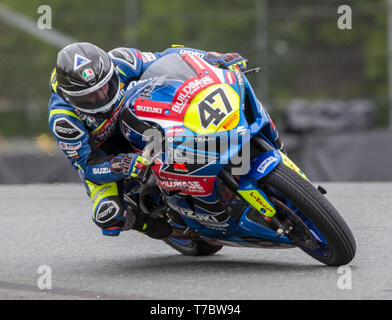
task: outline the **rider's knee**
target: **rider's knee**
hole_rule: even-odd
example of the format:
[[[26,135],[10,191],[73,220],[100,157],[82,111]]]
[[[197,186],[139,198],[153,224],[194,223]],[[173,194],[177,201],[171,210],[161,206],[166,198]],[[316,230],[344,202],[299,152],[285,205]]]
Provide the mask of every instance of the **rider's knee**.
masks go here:
[[[125,222],[124,211],[124,207],[120,198],[121,197],[111,197],[102,199],[95,207],[92,218],[95,224],[102,229],[103,234],[108,235],[115,235],[119,234]]]
[[[119,186],[116,182],[101,185],[97,185],[87,181],[90,197],[93,202],[93,213],[92,218],[95,224],[102,229],[103,235],[118,235],[125,222],[124,211],[124,206]]]

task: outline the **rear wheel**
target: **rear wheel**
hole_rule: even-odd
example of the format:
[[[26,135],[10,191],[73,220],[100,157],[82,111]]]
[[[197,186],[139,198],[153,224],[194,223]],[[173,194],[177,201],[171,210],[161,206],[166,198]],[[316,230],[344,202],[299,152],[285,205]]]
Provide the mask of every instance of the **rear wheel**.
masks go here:
[[[202,240],[186,240],[182,239],[170,238],[171,239],[164,240],[167,244],[184,255],[193,256],[203,256],[215,254],[217,252],[223,247],[221,246],[213,245],[206,242]]]
[[[295,172],[282,164],[280,164],[268,175],[259,181],[260,187],[263,189],[267,188],[271,192],[280,194],[282,199],[286,199],[286,204],[299,218],[294,223],[294,229],[288,235],[295,244],[308,254],[323,263],[328,265],[335,266],[344,265],[350,262],[354,257],[356,250],[355,240],[349,228],[346,223],[337,211],[327,199],[309,182],[304,179]]]

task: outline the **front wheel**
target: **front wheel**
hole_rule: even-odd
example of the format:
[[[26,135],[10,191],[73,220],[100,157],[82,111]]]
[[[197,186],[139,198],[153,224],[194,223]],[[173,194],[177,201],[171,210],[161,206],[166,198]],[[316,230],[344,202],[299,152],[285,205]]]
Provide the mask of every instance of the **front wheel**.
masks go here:
[[[269,192],[278,194],[280,198],[286,202],[285,204],[299,217],[302,222],[298,224],[300,230],[293,230],[293,241],[305,252],[319,261],[327,265],[334,266],[338,266],[347,264],[354,258],[356,250],[355,240],[348,226],[341,216],[328,200],[309,182],[304,179],[295,172],[281,163],[272,172],[265,177],[258,181],[262,189],[268,188]],[[298,240],[301,235],[305,237],[309,243],[313,242],[313,246],[307,246],[305,241]],[[309,235],[313,238],[310,242]],[[290,232],[288,236],[290,238]]]
[[[193,256],[203,256],[215,254],[217,252],[223,247],[221,246],[213,245],[206,242],[202,240],[187,240],[172,238],[170,238],[164,241],[170,246],[184,255]]]

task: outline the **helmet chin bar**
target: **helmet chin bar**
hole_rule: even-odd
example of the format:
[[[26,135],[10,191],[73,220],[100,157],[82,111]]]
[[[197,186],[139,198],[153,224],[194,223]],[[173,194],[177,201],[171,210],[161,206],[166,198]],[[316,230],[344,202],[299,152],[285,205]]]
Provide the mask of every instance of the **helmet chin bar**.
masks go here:
[[[111,109],[110,111],[109,111],[105,113],[99,113],[92,115],[94,117],[98,119],[110,119],[112,116],[113,114]]]
[[[73,106],[84,114],[97,118],[103,118],[108,119],[110,118],[113,107],[118,99],[118,98],[120,94],[120,81],[118,77],[118,86],[117,91],[114,97],[109,103],[102,107],[98,109],[92,110],[94,109],[85,109],[78,107]]]
[[[108,107],[107,111],[96,112],[92,112],[89,110],[77,108],[75,107],[78,110],[84,114],[85,114],[94,118],[103,119],[110,119],[115,103],[113,103]]]

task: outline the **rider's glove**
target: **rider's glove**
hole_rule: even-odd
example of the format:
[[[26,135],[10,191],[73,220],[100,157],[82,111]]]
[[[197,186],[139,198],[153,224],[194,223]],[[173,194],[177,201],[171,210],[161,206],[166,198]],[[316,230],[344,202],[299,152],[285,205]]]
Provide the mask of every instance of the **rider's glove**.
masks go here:
[[[242,72],[246,71],[247,65],[247,60],[237,53],[227,53],[222,55],[221,55],[219,59],[217,61],[218,67],[222,67],[233,71],[237,70],[238,71],[242,71]]]
[[[136,178],[142,177],[147,168],[149,161],[145,158],[139,155],[132,153],[127,154],[122,154],[115,157],[111,160],[110,170],[114,173],[123,173],[124,175]]]

